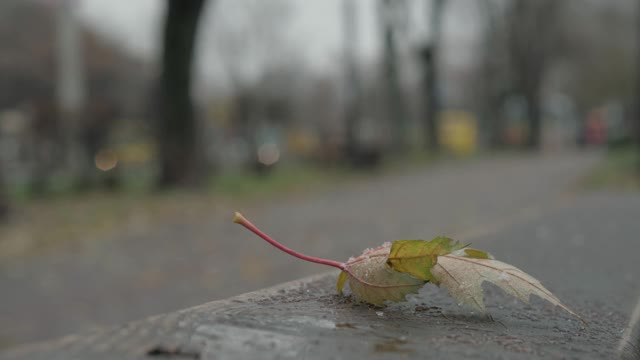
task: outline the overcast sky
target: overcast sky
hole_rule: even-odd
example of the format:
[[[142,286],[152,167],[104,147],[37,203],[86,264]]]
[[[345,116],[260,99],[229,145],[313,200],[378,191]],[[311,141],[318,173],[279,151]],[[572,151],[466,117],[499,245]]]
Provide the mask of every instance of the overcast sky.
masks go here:
[[[90,24],[131,51],[147,59],[153,59],[158,50],[160,30],[164,13],[164,1],[156,0],[79,0],[79,13],[83,21]],[[342,0],[281,0],[287,4],[290,14],[287,21],[287,40],[313,69],[326,70],[335,66],[342,47],[342,27],[341,8]],[[218,22],[234,23],[232,8],[238,4],[239,0],[219,0],[215,3],[210,2],[206,8],[200,34],[202,47],[198,61],[200,73],[208,77],[214,76],[221,69],[209,55],[216,52],[213,33]],[[361,61],[369,61],[379,54],[379,30],[377,26],[376,0],[356,0],[359,13],[359,30],[360,42],[358,51]],[[473,36],[474,28],[468,18],[473,11],[473,0],[449,0],[448,16],[444,23],[446,36],[457,38],[456,43],[465,45]],[[408,0],[413,9],[407,22],[416,35],[411,41],[422,41],[427,33],[425,23],[428,1],[418,0]],[[458,60],[466,57],[464,52],[453,57]],[[248,0],[268,2],[272,0]]]
[[[80,14],[83,19],[122,43],[128,48],[148,58],[157,50],[159,30],[164,12],[164,1],[154,0],[81,0]],[[310,58],[317,59],[316,65],[324,65],[340,47],[341,20],[339,11],[342,0],[288,0],[291,7],[291,33],[296,35],[294,39],[304,46],[303,50]],[[375,34],[372,0],[358,0],[361,12],[361,38],[363,51],[370,54],[375,50]],[[219,0],[217,4],[212,3],[206,9],[203,20],[201,36],[207,37],[207,30],[211,29],[216,18],[224,15],[219,12],[229,6],[229,0]]]

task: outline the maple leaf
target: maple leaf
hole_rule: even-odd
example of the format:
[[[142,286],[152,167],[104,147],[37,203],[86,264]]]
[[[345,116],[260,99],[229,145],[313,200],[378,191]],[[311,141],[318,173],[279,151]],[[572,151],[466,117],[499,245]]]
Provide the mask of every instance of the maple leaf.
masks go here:
[[[386,265],[387,260],[392,243],[387,242],[381,246],[371,249],[365,250],[362,255],[351,259],[343,264],[343,271],[339,277],[337,285],[338,293],[342,293],[343,284],[347,279],[352,293],[357,300],[382,307],[386,301],[404,301],[406,295],[417,292],[426,282],[416,278],[408,274],[393,270]]]
[[[339,295],[347,281],[356,300],[383,307],[386,301],[404,301],[408,294],[415,293],[427,282],[444,285],[455,300],[469,305],[480,312],[484,312],[482,282],[488,281],[497,285],[510,294],[527,303],[532,295],[536,295],[562,308],[584,322],[582,318],[563,304],[535,278],[508,264],[496,260],[487,252],[469,248],[448,238],[439,237],[430,241],[416,240],[402,240],[365,250],[363,254],[344,263],[305,255],[291,249],[274,240],[260,230],[237,212],[233,221],[240,224],[282,251],[304,260],[334,267],[341,270],[336,286]]]
[[[535,295],[563,309],[584,322],[582,318],[566,306],[536,279],[516,267],[494,259],[490,258],[488,254],[477,250],[466,252],[473,249],[466,249],[447,255],[439,256],[436,263],[431,270],[431,274],[437,278],[439,282],[447,288],[450,294],[457,302],[466,304],[478,311],[485,312],[483,297],[482,282],[487,281],[500,287],[506,292],[524,302],[529,303],[531,295]]]

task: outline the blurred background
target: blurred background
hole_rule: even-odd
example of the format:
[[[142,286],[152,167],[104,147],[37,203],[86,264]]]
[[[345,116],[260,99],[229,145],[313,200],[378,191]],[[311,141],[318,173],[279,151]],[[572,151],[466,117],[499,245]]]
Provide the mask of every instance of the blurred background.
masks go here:
[[[341,259],[390,239],[466,233],[525,208],[568,186],[638,189],[640,69],[640,2],[629,0],[306,0],[136,0],[1,0],[0,11],[0,348],[134,319],[226,297],[322,271],[321,267],[291,260],[229,222],[237,209],[269,233],[300,251]]]

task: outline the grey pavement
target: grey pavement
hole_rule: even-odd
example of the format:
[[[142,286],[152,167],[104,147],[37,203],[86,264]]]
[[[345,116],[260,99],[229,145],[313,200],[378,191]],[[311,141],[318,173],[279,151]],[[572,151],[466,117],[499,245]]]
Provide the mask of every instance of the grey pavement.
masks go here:
[[[428,284],[421,292],[406,302],[378,308],[353,303],[349,297],[337,296],[335,288],[336,272],[292,282],[277,287],[207,304],[110,329],[96,331],[52,342],[22,347],[4,354],[5,359],[148,359],[161,355],[167,358],[232,359],[353,359],[357,358],[474,359],[611,359],[620,357],[617,350],[632,310],[640,299],[639,232],[640,194],[598,193],[581,196],[518,223],[478,237],[474,242],[477,247],[491,250],[497,258],[513,264],[535,276],[587,321],[587,326],[560,309],[535,297],[530,306],[520,303],[492,285],[485,286],[487,308],[492,318],[471,312],[450,299],[444,290]]]
[[[275,238],[295,249],[312,255],[340,260],[389,240],[418,238],[429,239],[438,235],[452,236],[486,249],[508,262],[530,271],[571,304],[583,305],[574,297],[590,296],[589,289],[546,273],[552,259],[556,265],[578,260],[570,254],[555,254],[553,241],[546,239],[550,231],[546,223],[537,227],[524,238],[522,231],[514,233],[512,238],[493,236],[514,229],[554,210],[560,210],[585,196],[576,193],[576,182],[599,159],[596,154],[568,153],[536,156],[505,156],[461,163],[444,164],[397,175],[387,175],[364,182],[349,184],[307,195],[293,196],[236,209],[213,205],[210,213],[176,219],[161,225],[90,242],[86,246],[62,249],[18,262],[0,266],[0,286],[3,290],[0,313],[0,343],[8,345],[45,339],[104,325],[116,324],[224,298],[324,271],[320,265],[305,263],[281,253],[230,221],[234,211],[238,210]],[[339,304],[332,294],[332,287],[325,289],[319,284],[324,300]],[[607,280],[602,286],[618,287],[619,281],[608,280],[605,274],[597,273],[593,278]],[[630,306],[619,296],[616,304],[606,305],[617,311]],[[606,256],[612,270],[617,263],[611,254]],[[535,259],[531,248],[546,254]],[[589,256],[598,252],[588,246]],[[603,239],[603,251],[609,246]]]

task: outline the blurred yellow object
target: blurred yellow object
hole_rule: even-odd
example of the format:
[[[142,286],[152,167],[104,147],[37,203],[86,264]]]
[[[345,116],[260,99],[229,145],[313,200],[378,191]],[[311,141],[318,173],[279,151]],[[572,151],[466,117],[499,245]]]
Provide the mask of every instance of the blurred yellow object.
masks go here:
[[[294,130],[289,133],[288,140],[288,146],[294,153],[298,155],[307,156],[311,154],[317,147],[317,142],[315,138],[308,132],[300,130]]]
[[[118,157],[123,164],[130,165],[140,165],[149,162],[153,156],[156,150],[154,146],[151,142],[146,142],[142,141],[133,143],[123,144],[117,147],[116,151]]]
[[[447,150],[457,155],[470,155],[476,152],[477,148],[477,120],[473,114],[465,111],[457,110],[448,110],[440,113],[439,116],[440,142],[443,149]]]

